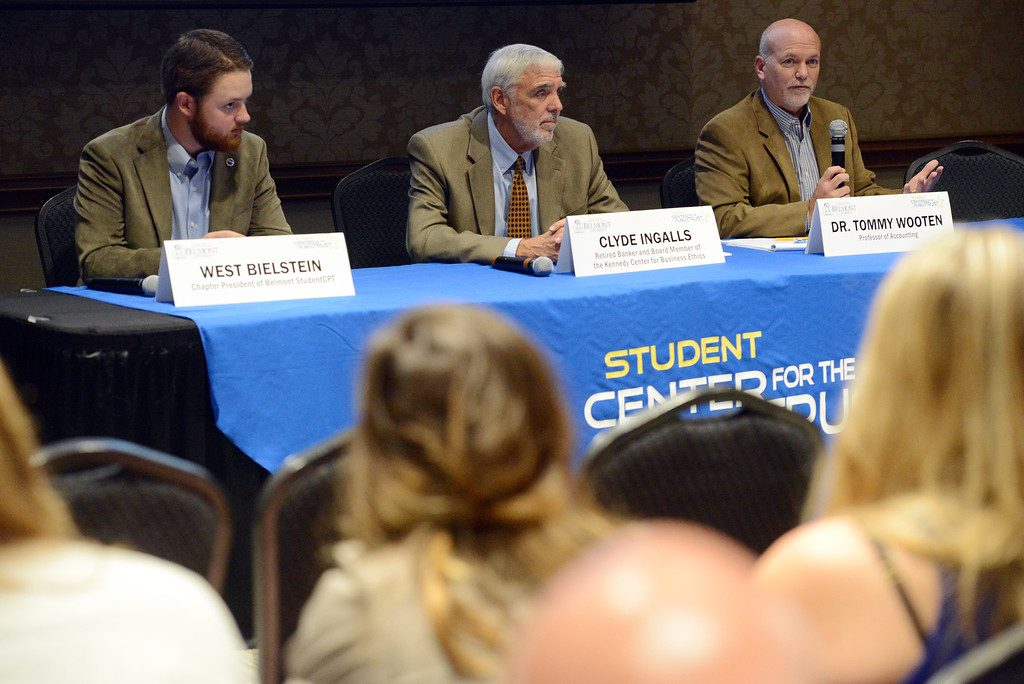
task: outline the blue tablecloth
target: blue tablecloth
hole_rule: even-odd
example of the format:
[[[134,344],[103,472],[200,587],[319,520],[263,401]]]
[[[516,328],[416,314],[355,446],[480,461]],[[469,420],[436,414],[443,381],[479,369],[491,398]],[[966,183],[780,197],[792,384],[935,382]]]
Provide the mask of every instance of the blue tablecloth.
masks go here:
[[[353,271],[356,297],[201,307],[176,307],[147,298],[74,288],[55,289],[116,304],[193,319],[202,333],[217,426],[245,453],[272,472],[289,456],[354,423],[353,398],[363,351],[373,330],[406,308],[434,302],[473,302],[492,307],[520,324],[546,349],[564,384],[581,450],[598,431],[653,401],[706,384],[736,384],[778,399],[833,432],[843,419],[846,403],[844,383],[855,371],[854,357],[870,300],[882,276],[900,255],[876,255],[828,259],[796,253],[772,253],[734,248],[725,264],[640,273],[579,278],[562,274],[539,279],[472,264],[427,264]]]

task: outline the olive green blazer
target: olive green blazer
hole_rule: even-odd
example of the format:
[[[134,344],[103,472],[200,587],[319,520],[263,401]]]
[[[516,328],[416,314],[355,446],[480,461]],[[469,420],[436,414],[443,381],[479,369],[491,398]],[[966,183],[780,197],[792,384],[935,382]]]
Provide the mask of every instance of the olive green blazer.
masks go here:
[[[84,148],[80,159],[78,189],[74,204],[77,215],[76,242],[82,277],[139,277],[158,273],[162,243],[172,236],[172,204],[166,146],[161,125],[161,111],[151,116],[111,131],[89,142]],[[247,235],[281,235],[291,233],[270,175],[265,141],[245,131],[238,149],[230,153],[216,153],[211,174],[210,201],[210,230],[232,230]]]
[[[407,246],[413,261],[479,262],[486,263],[502,253],[509,238],[494,236],[495,215],[493,177],[486,108],[481,106],[454,121],[431,127],[415,134],[407,145],[412,171],[407,232]],[[567,215],[624,211],[628,209],[605,174],[595,138],[588,125],[560,116],[552,141],[538,147],[535,158],[537,182],[539,224],[543,230]]]

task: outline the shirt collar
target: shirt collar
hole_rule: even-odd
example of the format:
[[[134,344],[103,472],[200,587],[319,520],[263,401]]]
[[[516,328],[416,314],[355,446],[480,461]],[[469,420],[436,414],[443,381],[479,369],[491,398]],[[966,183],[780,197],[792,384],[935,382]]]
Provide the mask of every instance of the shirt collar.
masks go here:
[[[167,123],[166,105],[161,111],[161,122],[167,153],[168,164],[171,172],[176,175],[181,175],[192,158],[172,134]],[[197,155],[196,159],[199,169],[208,168],[212,163],[213,151],[203,151]]]
[[[534,155],[532,151],[520,155],[511,148],[498,131],[494,123],[492,115],[488,112],[487,117],[490,147],[492,158],[503,174],[508,172],[513,166],[517,157],[521,155],[524,159],[524,173],[531,174],[533,169]]]
[[[797,117],[782,109],[769,99],[763,88],[759,91],[763,100],[782,131],[786,132],[798,129],[802,126],[809,130],[811,125],[811,114],[809,105],[805,105],[801,116]]]

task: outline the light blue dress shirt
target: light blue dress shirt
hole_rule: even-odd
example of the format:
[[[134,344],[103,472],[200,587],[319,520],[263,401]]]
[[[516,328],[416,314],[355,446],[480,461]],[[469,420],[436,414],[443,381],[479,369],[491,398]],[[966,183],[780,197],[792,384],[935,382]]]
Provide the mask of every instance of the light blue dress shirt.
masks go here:
[[[813,194],[820,177],[814,148],[810,133],[811,123],[811,113],[809,107],[805,106],[801,117],[796,117],[782,109],[770,100],[762,88],[761,93],[762,98],[782,132],[788,149],[791,155],[797,175],[801,201],[808,201]]]
[[[193,159],[173,136],[167,124],[166,106],[161,115],[162,126],[167,150],[172,207],[172,240],[203,238],[209,231],[210,172],[214,157],[214,151],[203,151]]]
[[[514,166],[517,158],[523,155],[524,163],[523,175],[527,190],[530,204],[531,226],[532,237],[540,234],[538,207],[535,156],[535,150],[519,155],[511,148],[498,131],[489,112],[487,116],[490,148],[492,159],[492,176],[494,188],[495,208],[495,235],[501,237],[507,236],[507,214],[509,205]],[[503,252],[503,256],[515,256],[520,239],[510,239]]]

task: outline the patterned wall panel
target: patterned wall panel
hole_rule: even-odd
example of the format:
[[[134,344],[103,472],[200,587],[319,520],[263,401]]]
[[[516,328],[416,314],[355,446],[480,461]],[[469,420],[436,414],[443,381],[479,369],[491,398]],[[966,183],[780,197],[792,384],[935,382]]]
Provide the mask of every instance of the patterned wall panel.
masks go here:
[[[566,114],[591,123],[605,152],[691,149],[702,123],[756,87],[752,64],[759,33],[772,19],[792,14],[815,24],[825,44],[819,94],[850,105],[866,140],[936,137],[1024,132],[1022,90],[1024,9],[1016,0],[964,3],[951,0],[896,0],[892,2],[820,3],[779,0],[758,3],[699,0],[695,3],[582,6],[181,10],[0,11],[0,176],[73,173],[81,146],[94,135],[157,110],[160,105],[157,71],[161,54],[180,32],[198,25],[222,29],[240,38],[256,59],[253,130],[268,139],[273,164],[352,162],[402,153],[411,132],[454,117],[479,103],[479,71],[490,50],[507,42],[532,42],[557,53],[567,64]]]

